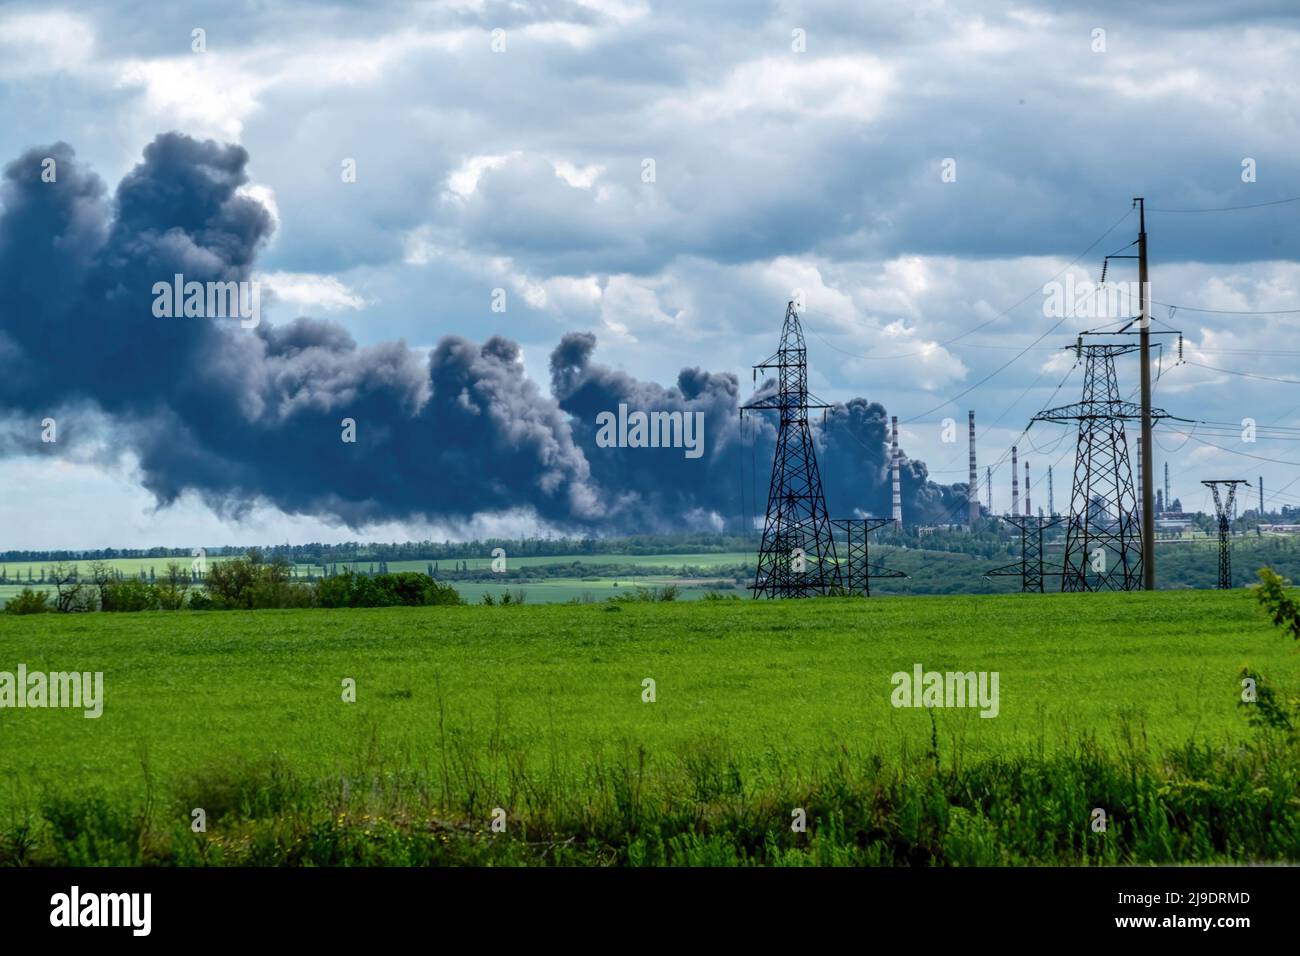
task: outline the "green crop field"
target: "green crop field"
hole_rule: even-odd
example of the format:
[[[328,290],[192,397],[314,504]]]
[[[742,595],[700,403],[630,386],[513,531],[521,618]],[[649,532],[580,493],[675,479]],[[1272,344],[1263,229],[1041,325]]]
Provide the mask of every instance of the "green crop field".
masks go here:
[[[485,593],[497,597],[503,592],[523,592],[527,603],[564,603],[572,601],[600,600],[619,594],[621,590],[677,584],[683,601],[701,597],[708,589],[733,586],[734,580],[722,582],[709,578],[686,580],[667,574],[644,574],[648,569],[721,568],[752,563],[754,555],[746,552],[708,552],[691,554],[634,555],[603,554],[548,556],[507,556],[507,567],[513,571],[552,566],[574,567],[573,573],[560,576],[547,575],[527,580],[512,578],[499,581],[456,581],[454,585],[465,600],[477,603]],[[56,562],[11,562],[0,565],[6,576],[0,583],[0,605],[21,592],[32,575],[31,588],[53,592],[53,584],[39,582],[43,574]],[[137,576],[142,572],[163,575],[170,561],[189,569],[191,558],[114,558],[105,563],[126,576]],[[615,564],[632,572],[620,577],[582,575],[581,565],[611,565]],[[432,560],[389,561],[389,572],[426,572]],[[367,559],[336,564],[338,568],[368,573],[378,562]],[[480,572],[492,569],[492,557],[464,559],[469,570]],[[296,573],[301,577],[324,572],[320,565],[297,564]],[[449,571],[460,563],[457,558],[438,561],[440,571]],[[90,561],[73,562],[84,577],[90,577]],[[219,563],[227,558],[217,556],[206,558],[209,564]]]
[[[98,720],[72,710],[0,709],[0,862],[299,862],[910,862],[923,844],[932,861],[1300,858],[1300,768],[1296,759],[1248,758],[1265,740],[1242,713],[1240,668],[1247,664],[1279,687],[1300,688],[1300,655],[1245,591],[891,598],[282,611],[0,616],[0,671],[103,671],[105,703]],[[1269,790],[1267,836],[1211,838],[1196,814],[1152,817],[1173,780]],[[891,706],[891,674],[927,670],[999,673],[998,716],[984,719],[975,709],[902,709]],[[1112,843],[1087,831],[1087,812],[1106,805],[1116,820]],[[808,807],[810,834],[790,832],[791,807]],[[1009,787],[1002,803],[981,806],[971,773],[990,794]],[[207,832],[190,830],[194,807],[207,814]],[[944,788],[933,807],[916,787]],[[355,680],[356,702],[343,701],[343,680]],[[655,701],[643,701],[645,679],[655,681]],[[498,807],[505,833],[489,828]]]

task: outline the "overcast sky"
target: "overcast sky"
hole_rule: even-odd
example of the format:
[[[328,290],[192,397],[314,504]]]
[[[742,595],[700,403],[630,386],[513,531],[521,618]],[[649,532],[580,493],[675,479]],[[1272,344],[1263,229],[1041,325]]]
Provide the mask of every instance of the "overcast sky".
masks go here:
[[[352,3],[239,2],[162,4],[112,1],[80,5],[4,3],[0,11],[0,162],[62,140],[113,189],[157,135],[171,130],[246,147],[252,194],[272,210],[276,228],[256,267],[273,296],[267,322],[309,315],[341,322],[362,346],[399,339],[425,350],[449,333],[481,341],[495,333],[520,342],[527,371],[545,390],[548,354],[566,332],[594,332],[598,360],[642,379],[671,383],[684,366],[749,376],[749,366],[774,351],[787,299],[802,289],[812,388],[825,400],[871,399],[903,419],[903,444],[944,483],[966,480],[965,411],[977,410],[982,476],[1044,404],[1078,401],[1080,378],[1062,347],[1102,320],[1045,317],[1043,284],[1064,274],[1096,280],[1102,258],[1136,238],[1131,197],[1146,196],[1155,318],[1186,333],[1184,365],[1166,348],[1155,399],[1175,416],[1300,427],[1300,382],[1300,361],[1300,314],[1218,314],[1300,309],[1300,202],[1221,212],[1158,211],[1246,206],[1300,196],[1300,8],[1293,2],[1071,3],[735,3],[548,2]],[[112,465],[9,454],[0,464],[0,548],[140,546],[435,536],[537,528],[521,515],[488,515],[460,528],[390,522],[359,531],[260,505],[237,521],[188,496],[160,511],[126,456]],[[1263,478],[1273,503],[1300,503],[1300,463],[1299,444],[1265,436],[1250,444],[1206,431],[1190,439],[1163,428],[1155,458],[1189,508],[1209,507],[1201,478]],[[1020,447],[1040,476],[1054,464],[1056,508],[1066,504],[1074,438],[1063,426],[1036,426]],[[994,482],[995,511],[1008,507],[1010,475],[1004,464]],[[1135,362],[1119,365],[1125,392],[1138,382]],[[943,418],[959,422],[957,443],[943,443]],[[1135,278],[1132,261],[1119,260],[1110,277]],[[493,289],[505,289],[506,311],[492,312]]]

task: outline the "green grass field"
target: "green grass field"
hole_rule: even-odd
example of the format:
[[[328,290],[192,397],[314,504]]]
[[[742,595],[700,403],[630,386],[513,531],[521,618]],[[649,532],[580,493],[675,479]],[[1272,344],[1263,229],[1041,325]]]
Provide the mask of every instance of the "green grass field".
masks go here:
[[[0,669],[104,671],[106,703],[99,720],[68,710],[0,710],[0,828],[43,846],[42,827],[69,826],[59,806],[134,820],[147,810],[151,834],[164,833],[169,859],[190,863],[187,807],[204,806],[218,819],[201,852],[257,862],[228,843],[257,825],[259,801],[272,800],[279,821],[287,797],[270,798],[292,780],[294,817],[384,818],[404,832],[418,819],[455,819],[462,859],[477,860],[463,828],[484,831],[492,808],[502,807],[526,828],[566,826],[586,813],[617,813],[634,767],[638,800],[655,800],[662,811],[707,805],[781,806],[779,794],[823,784],[867,766],[905,768],[922,757],[954,768],[1025,759],[1076,761],[1081,744],[1100,761],[1163,754],[1191,742],[1229,752],[1253,736],[1239,706],[1240,668],[1247,663],[1281,686],[1300,687],[1300,654],[1264,618],[1247,591],[754,602],[69,615],[0,618]],[[890,676],[917,663],[929,670],[998,671],[1001,713],[987,720],[972,710],[894,709]],[[78,838],[75,825],[59,859],[123,862],[116,843]],[[343,678],[356,680],[356,703],[342,701]],[[656,681],[656,702],[642,702],[644,678]],[[630,842],[617,852],[632,862],[638,853]]]

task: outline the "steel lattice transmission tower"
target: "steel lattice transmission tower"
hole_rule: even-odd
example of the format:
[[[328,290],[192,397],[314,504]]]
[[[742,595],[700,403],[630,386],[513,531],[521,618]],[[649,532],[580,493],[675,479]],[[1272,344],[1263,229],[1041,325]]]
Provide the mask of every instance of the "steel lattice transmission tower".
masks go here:
[[[1007,565],[985,572],[985,576],[1019,576],[1022,582],[1021,591],[1027,593],[1044,593],[1044,577],[1061,573],[1044,571],[1044,532],[1064,520],[1057,516],[1008,515],[1003,519],[1013,526],[1019,529],[1021,538],[1021,558],[1019,562]]]
[[[754,596],[797,597],[826,594],[830,589],[843,586],[807,413],[812,409],[831,407],[812,399],[807,388],[806,347],[799,318],[792,300],[787,306],[779,350],[753,369],[777,370],[777,392],[742,406],[743,410],[776,411],[779,415],[779,426],[761,545],[753,590]]]
[[[1202,484],[1210,488],[1213,496],[1218,522],[1219,553],[1218,558],[1218,589],[1232,589],[1230,537],[1231,533],[1230,516],[1234,506],[1237,486],[1251,484],[1247,481],[1241,479],[1221,480],[1203,480]],[[1221,498],[1219,486],[1226,486],[1226,498]]]
[[[1071,502],[1068,519],[1062,577],[1062,591],[1133,590],[1143,587],[1143,548],[1138,505],[1123,422],[1142,420],[1142,406],[1120,398],[1115,362],[1116,357],[1139,351],[1138,343],[1083,345],[1082,335],[1074,348],[1079,359],[1086,361],[1081,402],[1042,411],[1032,421],[1077,422],[1078,432]],[[1160,409],[1151,409],[1152,419],[1172,417]]]
[[[846,544],[846,565],[843,570],[844,585],[849,593],[870,596],[870,582],[872,578],[902,578],[908,576],[903,572],[871,564],[869,553],[869,532],[892,523],[892,519],[878,518],[831,519],[833,528],[843,533],[842,537]]]

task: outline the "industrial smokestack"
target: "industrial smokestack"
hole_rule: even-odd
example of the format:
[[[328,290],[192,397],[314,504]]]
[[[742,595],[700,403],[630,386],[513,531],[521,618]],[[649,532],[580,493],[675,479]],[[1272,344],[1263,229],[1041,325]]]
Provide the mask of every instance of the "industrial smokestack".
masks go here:
[[[1142,461],[1142,447],[1141,436],[1136,438],[1137,470],[1137,482],[1135,488],[1135,497],[1136,513],[1140,521],[1143,508],[1142,492],[1143,484]]]
[[[986,481],[987,507],[991,516],[993,513],[993,495],[992,490],[991,467],[986,466]]]
[[[1170,486],[1169,477],[1168,462],[1164,462],[1164,494],[1165,508],[1170,510],[1171,506]]]
[[[1048,470],[1048,515],[1053,517],[1056,513],[1054,506],[1053,475],[1052,467],[1050,464]]]
[[[900,457],[898,441],[898,423],[897,416],[891,416],[891,457],[892,479],[892,518],[896,529],[901,529],[902,525],[901,484],[900,471]]]
[[[1258,479],[1259,497],[1259,518],[1262,522],[1264,514],[1264,490],[1262,474]]]
[[[1017,452],[1017,447],[1013,446],[1011,450],[1012,472],[1012,501],[1010,513],[1014,516],[1019,514],[1019,476]]]
[[[976,440],[975,413],[972,409],[969,414],[969,525],[973,529],[977,523],[980,515],[977,480]]]
[[[1025,516],[1033,516],[1031,498],[1030,466],[1027,460],[1024,465],[1025,477]]]

